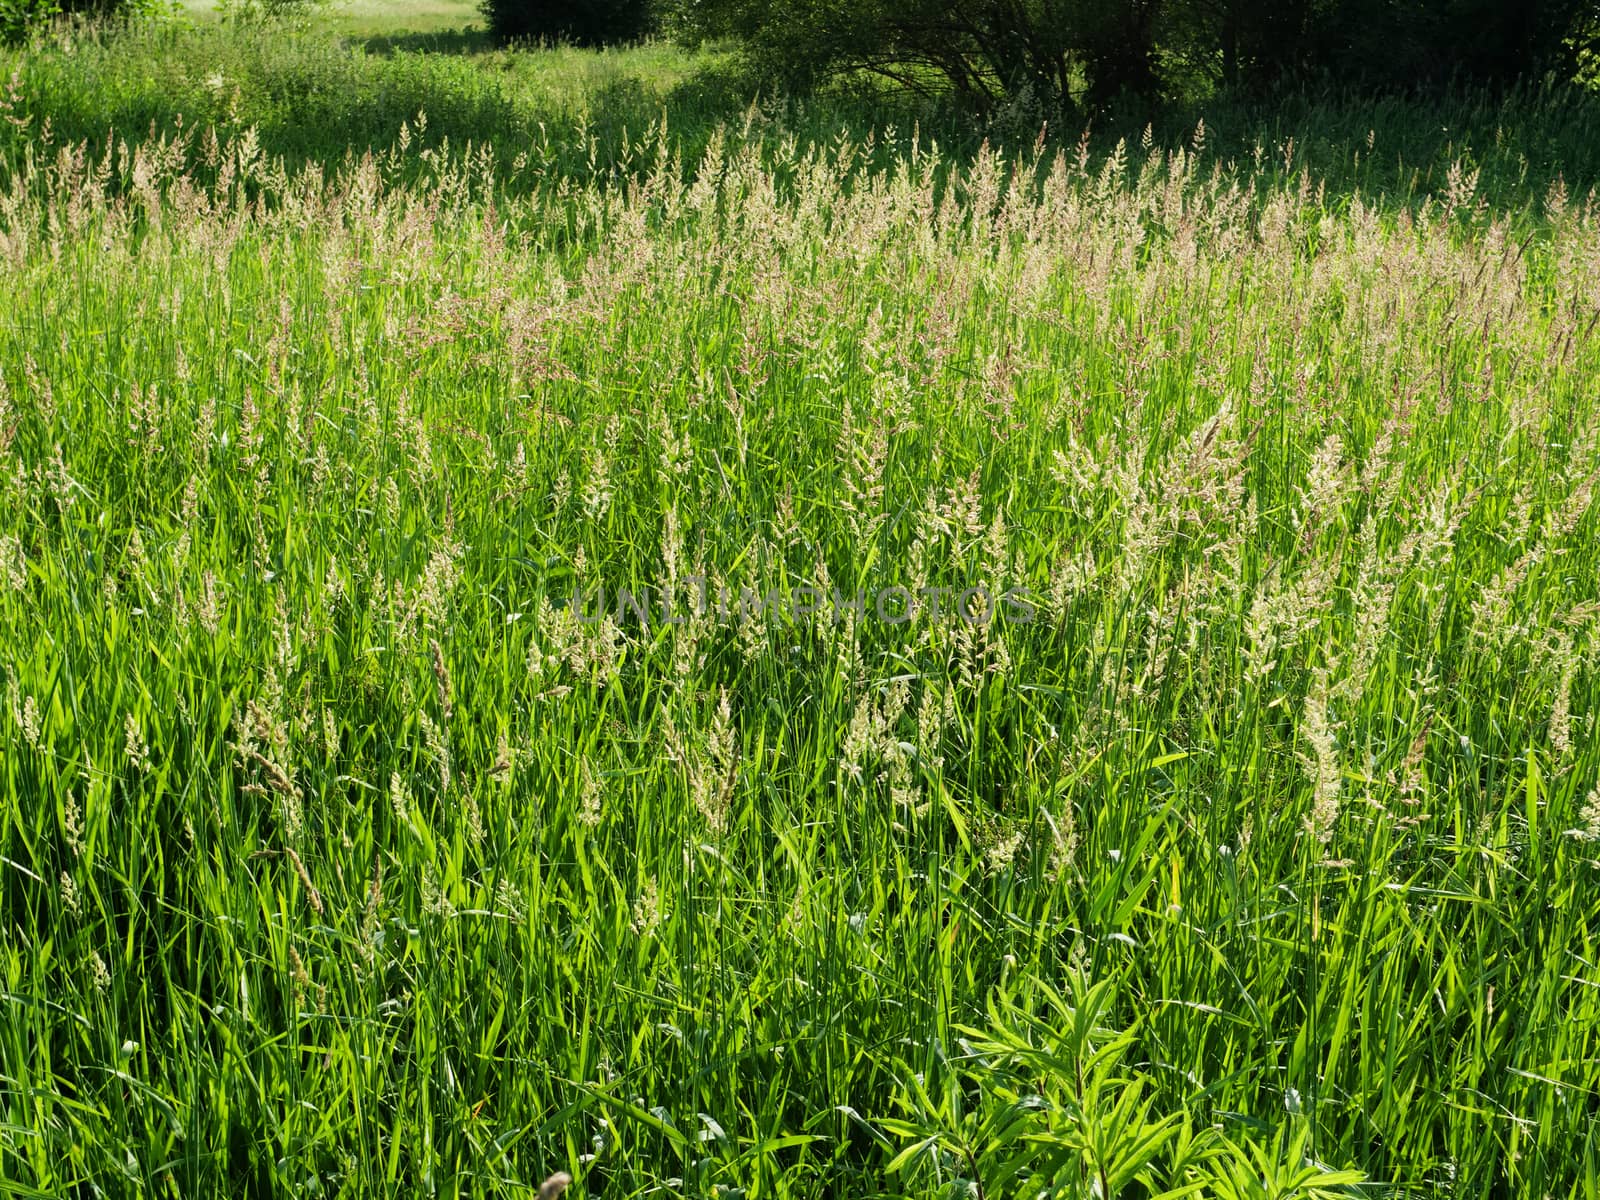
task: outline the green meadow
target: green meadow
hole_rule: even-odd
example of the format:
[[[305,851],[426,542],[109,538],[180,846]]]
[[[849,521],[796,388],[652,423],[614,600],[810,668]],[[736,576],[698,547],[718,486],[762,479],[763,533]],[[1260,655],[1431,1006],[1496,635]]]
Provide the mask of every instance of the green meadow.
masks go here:
[[[1417,104],[1315,95],[1044,132],[1014,112],[987,125],[863,84],[804,101],[747,92],[717,52],[490,50],[459,5],[352,5],[308,26],[247,26],[214,18],[59,31],[0,60],[0,750],[0,1191],[25,1197],[553,1196],[569,1175],[568,1198],[1592,1197],[1600,1193],[1600,556],[1600,151],[1595,98],[1534,92]]]

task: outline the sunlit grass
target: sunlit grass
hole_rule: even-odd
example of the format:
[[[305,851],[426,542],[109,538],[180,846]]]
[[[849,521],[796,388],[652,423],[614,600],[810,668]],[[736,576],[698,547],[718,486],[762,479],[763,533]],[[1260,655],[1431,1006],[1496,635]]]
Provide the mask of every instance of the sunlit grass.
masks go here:
[[[316,0],[307,4],[302,19],[316,26],[355,36],[371,36],[430,33],[481,28],[482,18],[478,5],[471,0]],[[190,20],[208,22],[220,20],[226,11],[214,0],[180,0],[179,12]]]

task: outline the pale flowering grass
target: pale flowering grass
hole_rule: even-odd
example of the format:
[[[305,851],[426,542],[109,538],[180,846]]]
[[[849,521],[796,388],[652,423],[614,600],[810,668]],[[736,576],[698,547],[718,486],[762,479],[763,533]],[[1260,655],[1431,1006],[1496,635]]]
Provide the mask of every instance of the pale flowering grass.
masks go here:
[[[244,111],[72,140],[67,119],[114,59],[93,41],[21,52],[0,158],[0,632],[8,690],[0,726],[0,1178],[41,1194],[423,1194],[921,1195],[1009,1177],[1030,1194],[1091,1195],[1074,1167],[1047,1181],[1039,1122],[1068,1119],[970,1057],[972,1027],[1051,1020],[1068,976],[1093,978],[1141,1089],[1104,1129],[1193,1127],[1195,1154],[1160,1143],[1143,1181],[1219,1195],[1249,1172],[1347,1166],[1414,1194],[1578,1196],[1600,1173],[1592,1100],[1600,1086],[1600,753],[1595,733],[1600,624],[1593,461],[1600,446],[1600,208],[1573,173],[1533,181],[1491,127],[1419,176],[1384,173],[1385,132],[1331,150],[1302,130],[1224,158],[1218,119],[1178,137],[943,149],[919,128],[815,128],[816,111],[767,102],[682,130],[670,119],[546,136],[469,105],[481,65],[354,62],[294,43],[283,55],[313,79],[441,80],[446,111],[360,152],[281,154],[293,130],[246,45],[202,91]],[[1026,1139],[958,1152],[950,1129],[898,1164],[892,1137],[960,1100]],[[688,615],[670,623],[562,607],[590,588],[649,588]],[[954,597],[975,584],[1032,595],[1032,620],[953,621]],[[840,602],[810,621],[762,597],[804,586]],[[901,622],[850,599],[891,585],[918,598]],[[496,144],[444,134],[472,118]]]

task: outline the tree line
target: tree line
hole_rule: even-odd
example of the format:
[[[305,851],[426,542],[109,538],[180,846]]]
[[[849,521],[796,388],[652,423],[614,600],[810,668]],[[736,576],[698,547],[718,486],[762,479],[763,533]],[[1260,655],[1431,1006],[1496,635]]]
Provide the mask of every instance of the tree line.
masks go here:
[[[1594,73],[1600,41],[1600,0],[482,0],[491,28],[502,40],[551,39],[594,45],[662,34],[688,41],[732,40],[763,80],[800,90],[842,73],[864,70],[922,90],[952,92],[981,110],[1022,93],[1073,109],[1094,109],[1125,93],[1157,100],[1216,90],[1263,92],[1291,83],[1320,78],[1372,89],[1440,88],[1454,84],[1505,87],[1521,81],[1572,80]]]

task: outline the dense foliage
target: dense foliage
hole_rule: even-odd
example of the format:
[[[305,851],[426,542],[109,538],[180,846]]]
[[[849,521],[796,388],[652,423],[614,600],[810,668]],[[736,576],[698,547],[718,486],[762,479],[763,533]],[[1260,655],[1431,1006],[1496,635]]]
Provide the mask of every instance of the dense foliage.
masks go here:
[[[481,0],[481,10],[493,35],[504,42],[539,41],[560,41],[582,46],[593,46],[630,42],[644,36],[652,27],[652,0]]]
[[[937,82],[984,106],[1025,90],[1044,103],[1098,107],[1125,90],[1145,97],[1174,97],[1213,87],[1264,88],[1295,79],[1330,77],[1375,88],[1457,85],[1502,85],[1552,74],[1570,80],[1600,27],[1594,0],[1429,0],[1401,5],[1378,0],[819,0],[679,0],[667,6],[691,35],[736,37],[763,71],[794,86],[840,70],[870,70],[911,84]]]
[[[130,10],[141,11],[154,7],[150,0],[0,0],[0,42],[17,42],[34,33],[42,31],[53,19],[66,15],[76,15],[88,17],[103,17]]]

